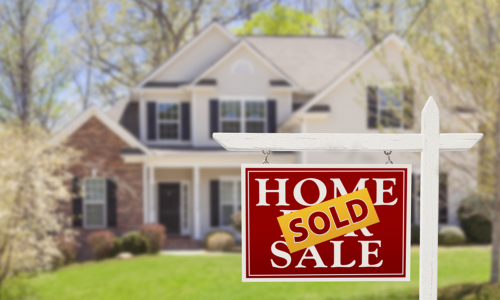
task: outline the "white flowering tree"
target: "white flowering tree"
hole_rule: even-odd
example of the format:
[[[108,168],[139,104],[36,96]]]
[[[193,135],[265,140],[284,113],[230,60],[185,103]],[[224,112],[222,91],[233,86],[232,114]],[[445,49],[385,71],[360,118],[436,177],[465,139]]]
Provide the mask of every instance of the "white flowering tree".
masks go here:
[[[77,159],[77,152],[67,147],[51,144],[49,135],[43,131],[25,126],[21,127],[8,125],[0,127],[0,292],[7,278],[26,272],[35,272],[50,268],[60,255],[57,245],[59,239],[63,236],[69,237],[71,233],[66,225],[69,221],[60,209],[62,201],[69,201],[71,196],[67,187],[67,183],[70,178],[68,171],[71,162]]]

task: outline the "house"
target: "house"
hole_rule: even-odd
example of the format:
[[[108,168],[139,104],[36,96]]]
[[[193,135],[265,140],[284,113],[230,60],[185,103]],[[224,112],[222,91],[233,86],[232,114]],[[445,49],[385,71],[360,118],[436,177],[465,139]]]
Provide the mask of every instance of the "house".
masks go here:
[[[209,231],[221,228],[231,230],[231,216],[240,210],[240,165],[244,163],[261,163],[265,157],[262,153],[225,151],[212,137],[212,132],[315,132],[374,133],[380,130],[403,132],[419,130],[419,111],[413,89],[406,84],[403,62],[405,45],[396,35],[390,35],[374,48],[367,49],[348,39],[337,37],[275,37],[259,36],[237,37],[218,24],[214,22],[130,90],[130,96],[105,113],[93,107],[85,111],[59,133],[56,138],[82,151],[84,158],[72,171],[74,175],[73,190],[76,195],[67,211],[73,216],[73,226],[78,229],[83,243],[87,234],[98,229],[108,228],[118,234],[137,229],[142,223],[157,222],[166,225],[169,238],[167,247],[176,248],[200,247],[200,242]],[[386,163],[387,157],[382,153],[280,152],[269,155],[270,164],[323,164]],[[461,177],[459,170],[444,167],[441,187],[440,222],[457,224],[456,209],[467,185],[447,188],[451,177]],[[418,190],[419,154],[396,153],[391,156],[394,163],[413,163],[414,191]],[[413,222],[418,223],[418,192],[413,199]],[[394,72],[400,74],[397,81]]]

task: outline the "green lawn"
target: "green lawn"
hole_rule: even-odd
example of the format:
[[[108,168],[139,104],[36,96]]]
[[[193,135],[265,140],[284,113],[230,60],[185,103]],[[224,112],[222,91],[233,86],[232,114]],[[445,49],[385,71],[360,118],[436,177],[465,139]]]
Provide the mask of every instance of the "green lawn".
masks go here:
[[[356,282],[334,283],[241,283],[241,255],[237,254],[202,256],[177,256],[169,255],[150,257],[141,257],[126,261],[113,260],[97,263],[76,264],[53,273],[41,275],[33,280],[33,286],[38,292],[41,299],[51,300],[62,299],[67,300],[166,299],[316,299],[415,299],[418,288],[418,248],[412,248],[411,282]],[[490,255],[489,247],[459,247],[455,248],[439,248],[439,286],[465,282],[484,282],[488,280]]]

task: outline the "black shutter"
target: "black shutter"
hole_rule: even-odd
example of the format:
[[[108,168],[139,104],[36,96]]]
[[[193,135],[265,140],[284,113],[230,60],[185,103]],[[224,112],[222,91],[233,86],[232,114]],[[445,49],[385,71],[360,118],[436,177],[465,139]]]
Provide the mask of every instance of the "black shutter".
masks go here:
[[[277,117],[276,100],[268,100],[267,103],[267,132],[270,133],[276,133],[277,123]]]
[[[83,200],[80,191],[80,179],[76,177],[73,178],[72,187],[72,223],[73,227],[82,227],[83,223],[82,221],[83,219]]]
[[[406,87],[403,90],[403,124],[405,129],[409,129],[413,128],[414,122],[414,91],[412,88]]]
[[[156,134],[157,126],[156,117],[156,102],[148,102],[147,105],[147,139],[150,140],[156,140]]]
[[[209,107],[210,129],[210,137],[213,138],[212,134],[215,132],[219,132],[219,101],[216,99],[211,99],[209,103]]]
[[[214,227],[218,227],[220,223],[219,218],[219,181],[217,180],[211,180],[210,183],[210,206],[211,226]]]
[[[110,227],[116,227],[117,225],[117,203],[116,186],[115,182],[109,179],[107,179],[107,226]]]
[[[184,140],[190,140],[190,103],[188,102],[182,102],[181,105],[181,139]]]
[[[377,128],[377,112],[378,106],[377,87],[375,86],[368,86],[367,89],[367,111],[368,115],[367,122],[368,128]]]

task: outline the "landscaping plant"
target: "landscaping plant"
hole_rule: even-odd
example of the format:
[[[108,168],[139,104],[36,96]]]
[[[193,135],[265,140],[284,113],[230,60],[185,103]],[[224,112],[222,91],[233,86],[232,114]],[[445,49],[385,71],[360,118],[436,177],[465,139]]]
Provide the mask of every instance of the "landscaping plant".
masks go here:
[[[101,260],[110,257],[110,254],[113,250],[115,245],[114,242],[115,238],[113,233],[108,230],[102,230],[91,233],[87,238],[87,241],[90,245],[92,249],[93,255],[96,260]]]
[[[150,224],[145,224],[140,227],[140,231],[141,235],[145,237],[149,244],[149,249],[150,253],[157,253],[161,250],[166,239],[166,233],[165,235],[166,228],[162,224],[154,223],[148,223]]]
[[[444,226],[439,229],[438,236],[438,243],[441,245],[449,246],[458,245],[464,244],[466,240],[465,234],[463,232],[459,227],[453,226]]]
[[[206,250],[211,251],[232,251],[236,244],[234,236],[230,233],[225,231],[214,231],[206,235],[205,244]]]
[[[122,251],[131,253],[135,255],[144,254],[150,252],[150,246],[148,240],[138,231],[132,231],[125,234],[122,238]]]

